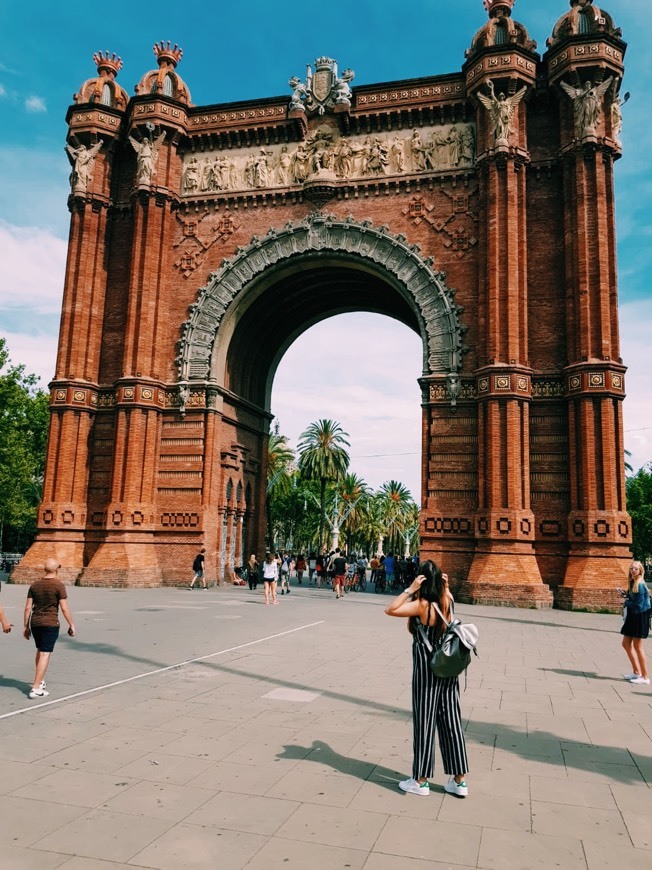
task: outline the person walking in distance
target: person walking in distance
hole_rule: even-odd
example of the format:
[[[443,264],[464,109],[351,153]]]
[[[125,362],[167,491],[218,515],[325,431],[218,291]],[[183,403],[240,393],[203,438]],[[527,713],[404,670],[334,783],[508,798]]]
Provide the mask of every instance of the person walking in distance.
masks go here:
[[[284,552],[281,559],[280,575],[281,577],[281,595],[284,595],[287,590],[288,595],[291,592],[289,580],[290,572],[290,555],[286,552]]]
[[[444,622],[433,605],[437,605],[448,622],[452,617],[453,599],[448,588],[448,578],[433,561],[428,560],[420,564],[417,576],[409,587],[395,598],[385,610],[386,615],[408,619],[408,628],[413,637],[412,651],[413,655],[412,694],[413,722],[413,746],[414,752],[412,777],[398,783],[403,792],[424,796],[429,794],[429,779],[434,773],[434,737],[437,730],[444,770],[450,779],[444,786],[445,791],[459,797],[468,796],[468,787],[465,780],[468,764],[460,711],[459,682],[457,677],[439,678],[430,669],[430,654],[417,627],[420,622],[432,647],[436,647],[445,630]]]
[[[263,576],[264,584],[265,604],[277,604],[276,589],[278,574],[278,563],[272,554],[268,552],[265,557],[263,565]]]
[[[252,554],[249,559],[246,566],[246,570],[249,589],[253,591],[257,589],[259,568],[259,563],[257,562],[255,554]]]
[[[336,594],[336,598],[343,598],[344,594],[344,590],[345,578],[348,566],[346,560],[341,554],[339,549],[336,549],[331,561],[331,565],[333,572],[333,584]]]
[[[188,589],[192,590],[196,581],[201,580],[203,589],[207,588],[204,572],[205,556],[205,548],[202,547],[200,551],[194,559],[192,568],[194,572],[194,575]]]
[[[622,645],[632,666],[632,673],[623,676],[633,684],[650,685],[650,680],[648,674],[646,657],[643,647],[643,642],[649,635],[652,606],[649,593],[644,578],[644,567],[639,561],[632,561],[629,570],[629,580],[627,590],[618,590],[625,600],[625,618],[620,632],[623,636]]]
[[[33,684],[29,694],[30,699],[42,698],[48,696],[45,678],[51,656],[59,634],[59,608],[68,623],[68,635],[75,637],[75,628],[68,604],[66,587],[58,578],[57,573],[60,567],[59,563],[53,559],[46,559],[44,567],[44,576],[32,584],[28,590],[24,614],[24,638],[28,639],[33,636],[36,648],[35,673]]]
[[[13,626],[6,618],[4,611],[0,604],[0,626],[4,633],[10,633]]]

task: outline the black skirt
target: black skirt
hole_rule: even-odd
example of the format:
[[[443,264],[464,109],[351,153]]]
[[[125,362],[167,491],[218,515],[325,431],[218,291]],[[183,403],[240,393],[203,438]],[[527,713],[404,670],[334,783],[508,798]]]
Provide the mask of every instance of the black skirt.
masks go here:
[[[650,620],[652,613],[652,609],[641,613],[632,613],[628,607],[626,617],[620,632],[624,636],[632,638],[640,638],[644,639],[649,636],[650,628]]]

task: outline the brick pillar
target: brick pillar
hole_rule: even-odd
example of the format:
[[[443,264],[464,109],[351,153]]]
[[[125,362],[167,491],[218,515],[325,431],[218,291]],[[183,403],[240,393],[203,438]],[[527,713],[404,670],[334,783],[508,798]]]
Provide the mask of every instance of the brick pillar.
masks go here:
[[[99,361],[107,281],[107,213],[110,202],[111,168],[109,155],[110,135],[92,114],[84,117],[84,128],[75,126],[76,142],[83,140],[98,147],[100,137],[103,142],[93,161],[93,167],[86,190],[76,185],[69,199],[71,218],[56,371],[51,385],[51,416],[42,499],[37,518],[38,532],[36,540],[12,575],[13,582],[26,583],[41,576],[44,560],[51,556],[61,563],[60,577],[66,582],[75,582],[84,564],[85,538],[88,515],[89,446],[98,400]],[[77,122],[73,113],[71,124]]]
[[[613,185],[613,158],[608,148],[596,148],[594,143],[586,142],[565,154],[564,188],[567,249],[566,266],[568,294],[568,318],[575,328],[569,332],[568,349],[569,365],[564,372],[568,413],[570,489],[570,509],[567,534],[570,545],[563,583],[557,590],[556,599],[559,607],[598,609],[617,607],[614,589],[616,585],[625,585],[630,558],[631,522],[626,510],[622,406],[625,368],[621,365],[617,321],[617,312]]]
[[[478,408],[478,507],[475,519],[476,548],[469,573],[458,594],[461,600],[483,603],[541,607],[552,606],[552,593],[542,581],[534,550],[534,516],[530,506],[529,429],[529,409],[531,398],[531,372],[528,349],[526,166],[528,162],[525,103],[522,99],[514,112],[510,128],[510,141],[497,139],[488,125],[489,113],[482,107],[478,122],[478,166],[481,182],[480,201],[484,204],[480,222],[479,288],[480,292],[479,319],[484,327],[478,354],[479,367],[475,372]],[[515,72],[501,87],[504,96],[526,87]]]
[[[159,586],[164,579],[155,544],[155,530],[158,524],[157,503],[157,486],[163,408],[156,400],[157,388],[161,385],[158,335],[167,315],[162,282],[167,271],[166,264],[160,261],[171,256],[173,232],[172,202],[169,196],[140,186],[134,196],[133,238],[128,287],[124,349],[122,363],[122,376],[116,384],[116,419],[111,491],[103,540],[80,579],[82,585]],[[179,565],[178,571],[184,572],[185,565]]]

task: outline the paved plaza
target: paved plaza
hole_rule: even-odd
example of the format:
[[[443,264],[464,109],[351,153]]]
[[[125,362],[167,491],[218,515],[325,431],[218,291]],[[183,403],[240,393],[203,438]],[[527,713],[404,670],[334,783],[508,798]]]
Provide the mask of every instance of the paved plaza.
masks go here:
[[[297,586],[274,607],[264,607],[262,592],[243,588],[122,590],[71,588],[69,597],[79,636],[71,640],[62,632],[47,675],[50,696],[45,702],[26,699],[33,672],[33,645],[20,634],[26,587],[3,585],[1,600],[15,630],[0,639],[0,867],[4,870],[125,870],[129,868],[251,870],[360,870],[525,870],[531,868],[650,870],[652,862],[652,691],[621,680],[629,665],[620,647],[618,615],[458,606],[458,616],[479,626],[481,657],[472,661],[462,703],[470,760],[468,799],[445,795],[439,754],[429,798],[400,793],[396,781],[411,774],[410,641],[404,621],[383,616],[388,596],[350,594],[341,602],[325,591]]]

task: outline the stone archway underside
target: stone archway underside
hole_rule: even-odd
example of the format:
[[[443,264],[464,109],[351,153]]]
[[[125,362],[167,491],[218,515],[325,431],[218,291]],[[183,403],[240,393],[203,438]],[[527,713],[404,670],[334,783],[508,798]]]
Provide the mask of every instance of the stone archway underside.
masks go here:
[[[331,254],[340,258],[342,264],[358,264],[394,285],[412,311],[413,320],[424,338],[424,374],[455,372],[459,370],[464,349],[459,318],[462,309],[454,303],[454,292],[445,284],[445,274],[434,269],[432,259],[422,257],[418,246],[409,244],[403,236],[391,234],[386,227],[375,227],[369,221],[356,222],[353,218],[339,219],[316,212],[299,223],[288,222],[282,229],[272,229],[262,238],[255,237],[232,258],[224,261],[219,270],[211,276],[208,284],[199,291],[197,302],[190,307],[190,316],[183,327],[177,360],[180,383],[191,384],[214,379],[213,359],[220,340],[220,326],[231,305],[240,298],[243,291],[267,271],[277,269],[299,258]]]

